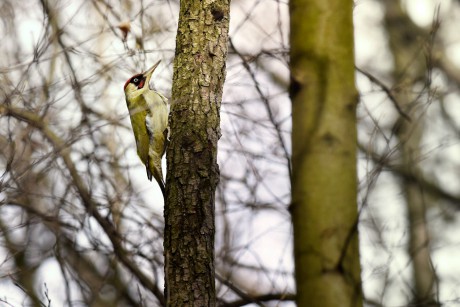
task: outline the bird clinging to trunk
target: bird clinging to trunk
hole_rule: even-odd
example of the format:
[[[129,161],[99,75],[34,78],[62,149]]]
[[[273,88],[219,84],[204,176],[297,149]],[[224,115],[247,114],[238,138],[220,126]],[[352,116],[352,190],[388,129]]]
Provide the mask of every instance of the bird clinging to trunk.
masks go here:
[[[128,79],[124,86],[125,97],[137,146],[137,152],[141,160],[146,167],[147,176],[150,181],[154,178],[158,183],[165,198],[165,183],[163,179],[161,160],[165,152],[167,141],[169,107],[167,99],[161,94],[149,88],[149,82],[155,69],[156,69],[160,62],[159,61],[144,73],[137,74]]]

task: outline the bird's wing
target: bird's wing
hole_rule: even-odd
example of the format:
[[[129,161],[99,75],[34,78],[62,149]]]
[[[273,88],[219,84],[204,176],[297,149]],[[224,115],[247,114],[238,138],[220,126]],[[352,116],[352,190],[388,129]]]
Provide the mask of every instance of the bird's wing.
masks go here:
[[[149,133],[145,122],[145,118],[148,117],[148,111],[145,107],[143,108],[137,107],[139,108],[134,108],[130,110],[130,117],[133,130],[136,142],[137,152],[142,162],[146,164],[148,160],[148,156],[150,139]]]

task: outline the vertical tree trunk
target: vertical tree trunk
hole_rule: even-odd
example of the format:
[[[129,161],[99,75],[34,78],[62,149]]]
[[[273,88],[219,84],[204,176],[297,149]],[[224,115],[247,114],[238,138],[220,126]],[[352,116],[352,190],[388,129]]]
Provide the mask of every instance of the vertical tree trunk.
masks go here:
[[[225,76],[225,64],[227,53],[229,18],[229,0],[182,0],[180,4],[180,13],[176,44],[170,120],[171,137],[167,155],[167,198],[165,204],[165,294],[168,306],[215,306],[216,300],[214,274],[214,234],[215,230],[214,211],[215,191],[219,176],[217,161],[217,143],[220,136],[220,107]]]
[[[356,122],[355,112],[358,97],[354,80],[353,30],[352,16],[353,0],[290,0],[291,32],[290,36],[291,48],[291,95],[293,110],[293,123],[292,142],[293,146],[292,213],[294,232],[294,250],[296,271],[297,299],[297,306],[323,307],[334,306],[362,306],[357,225]]]
[[[420,150],[420,143],[422,139],[424,122],[425,102],[417,98],[413,89],[425,76],[427,71],[426,62],[426,53],[418,51],[422,48],[421,31],[417,31],[417,27],[411,23],[409,18],[403,11],[399,0],[385,0],[385,23],[388,34],[390,48],[393,54],[394,64],[393,76],[398,84],[394,91],[394,95],[404,111],[412,118],[411,122],[401,118],[396,133],[400,141],[401,164],[407,173],[417,178],[421,173],[418,163],[422,154]],[[428,223],[426,219],[427,203],[423,194],[423,190],[417,182],[413,180],[403,179],[403,185],[407,206],[407,215],[409,231],[409,240],[408,253],[412,260],[413,272],[413,304],[427,306],[438,306],[439,304],[436,300],[436,292],[437,276],[432,264]]]

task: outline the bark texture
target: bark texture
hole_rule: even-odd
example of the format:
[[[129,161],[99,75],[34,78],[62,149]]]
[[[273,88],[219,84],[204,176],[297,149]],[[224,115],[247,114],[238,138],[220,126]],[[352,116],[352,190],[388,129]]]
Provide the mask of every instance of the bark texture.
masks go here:
[[[357,226],[358,215],[357,210],[356,138],[356,106],[358,97],[354,80],[353,29],[352,16],[353,0],[290,0],[291,32],[290,36],[291,48],[291,95],[293,110],[293,122],[292,143],[293,149],[292,206],[291,210],[294,230],[294,247],[297,294],[297,306],[362,306]]]
[[[168,171],[167,176],[167,195],[165,205],[165,295],[168,306],[215,306],[216,302],[214,271],[214,240],[215,224],[214,215],[215,191],[219,176],[217,161],[217,143],[220,136],[220,107],[225,76],[225,64],[227,53],[229,18],[229,0],[224,0],[183,0],[180,4],[180,12],[175,54],[170,121],[171,136],[167,156]]]

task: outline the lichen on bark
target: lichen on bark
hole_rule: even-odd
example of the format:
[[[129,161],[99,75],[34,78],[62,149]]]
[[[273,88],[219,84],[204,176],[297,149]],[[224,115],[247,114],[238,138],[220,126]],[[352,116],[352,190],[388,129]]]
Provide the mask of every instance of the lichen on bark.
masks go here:
[[[214,278],[214,195],[219,176],[217,160],[217,143],[220,136],[220,107],[225,76],[229,20],[229,1],[190,0],[181,2],[176,44],[170,118],[170,142],[167,152],[167,195],[165,203],[165,294],[168,306],[216,306]]]

